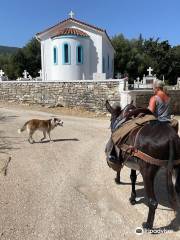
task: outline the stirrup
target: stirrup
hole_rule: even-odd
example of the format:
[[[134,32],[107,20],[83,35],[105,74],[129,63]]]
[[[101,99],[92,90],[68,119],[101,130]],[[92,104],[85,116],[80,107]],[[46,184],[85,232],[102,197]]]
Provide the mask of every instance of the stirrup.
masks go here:
[[[117,162],[117,157],[113,155],[109,155],[108,160],[109,158],[109,161],[113,162]]]

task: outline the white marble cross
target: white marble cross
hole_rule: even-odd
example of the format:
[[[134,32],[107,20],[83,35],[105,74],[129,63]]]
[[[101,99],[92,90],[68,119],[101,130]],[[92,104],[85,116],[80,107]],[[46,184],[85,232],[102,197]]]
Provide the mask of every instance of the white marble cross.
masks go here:
[[[149,76],[152,76],[152,73],[150,73],[154,70],[150,67],[146,70],[149,72]]]
[[[29,73],[25,70],[24,69],[23,76],[24,78],[28,78],[27,77]]]
[[[38,73],[41,75],[38,77],[42,78],[42,71],[41,69]]]
[[[0,72],[0,76],[1,78],[4,74],[3,70],[1,68]]]
[[[119,71],[116,76],[117,79],[121,79],[121,73]]]
[[[74,18],[75,13],[73,11],[72,13],[72,9],[69,14],[68,14],[70,18]]]
[[[140,77],[137,77],[137,83],[141,82],[140,81]]]

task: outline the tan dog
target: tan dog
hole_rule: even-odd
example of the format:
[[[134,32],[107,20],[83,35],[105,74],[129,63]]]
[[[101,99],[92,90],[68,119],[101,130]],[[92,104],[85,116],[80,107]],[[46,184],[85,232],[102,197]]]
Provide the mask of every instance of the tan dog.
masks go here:
[[[26,129],[29,134],[28,142],[33,143],[35,142],[32,136],[36,130],[39,130],[43,132],[43,138],[41,140],[42,142],[45,138],[46,140],[46,132],[48,135],[51,142],[50,132],[56,127],[59,126],[63,126],[63,122],[59,119],[58,118],[55,118],[47,120],[34,119],[27,121],[22,128],[18,130],[19,133],[23,132]]]

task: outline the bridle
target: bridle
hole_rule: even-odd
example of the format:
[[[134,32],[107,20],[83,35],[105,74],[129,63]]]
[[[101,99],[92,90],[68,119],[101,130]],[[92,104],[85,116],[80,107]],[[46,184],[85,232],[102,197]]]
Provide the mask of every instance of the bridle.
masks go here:
[[[127,118],[126,118],[130,112],[136,109],[137,109],[134,105],[130,104],[128,104],[121,112],[119,116],[118,116],[114,122],[113,124],[112,122],[112,118],[111,121],[111,131],[113,132],[118,128],[124,123],[127,121]]]

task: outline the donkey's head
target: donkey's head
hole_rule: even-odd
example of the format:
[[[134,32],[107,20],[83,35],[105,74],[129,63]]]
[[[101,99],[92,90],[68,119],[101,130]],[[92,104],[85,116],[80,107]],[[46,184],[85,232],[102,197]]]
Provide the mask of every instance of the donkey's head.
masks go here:
[[[126,117],[131,111],[136,109],[137,108],[133,105],[133,101],[131,101],[131,103],[127,105],[126,106],[123,110],[121,108],[119,104],[113,104],[115,105],[111,106],[108,100],[106,100],[106,106],[107,110],[111,113],[111,120],[110,118],[111,123],[110,128],[111,126],[111,130],[113,130],[116,124],[116,122],[118,122],[125,118],[126,118]]]

